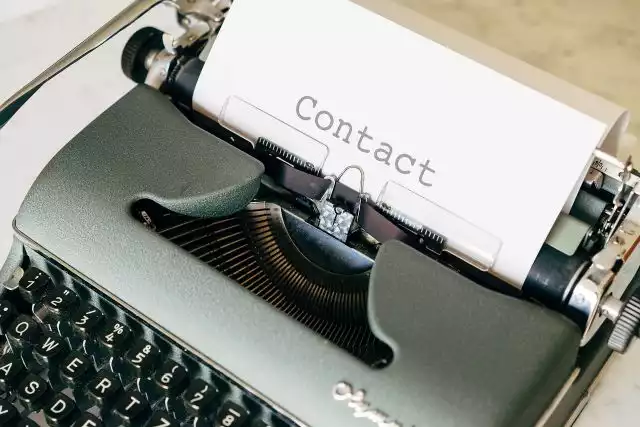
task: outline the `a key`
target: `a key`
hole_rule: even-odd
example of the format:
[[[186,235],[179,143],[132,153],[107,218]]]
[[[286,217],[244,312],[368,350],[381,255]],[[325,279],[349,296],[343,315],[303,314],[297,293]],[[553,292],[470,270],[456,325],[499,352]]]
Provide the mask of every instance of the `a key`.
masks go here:
[[[38,423],[31,419],[27,418],[23,419],[14,427],[40,427],[38,424]]]
[[[92,414],[88,413],[83,413],[75,422],[72,427],[102,427],[103,425],[102,421],[97,417]]]
[[[18,352],[23,348],[32,346],[38,343],[41,333],[39,325],[30,317],[26,315],[20,315],[12,323],[7,333],[7,338],[14,352]]]
[[[119,353],[127,342],[131,334],[130,329],[121,322],[114,319],[109,319],[105,324],[98,336],[98,340],[100,347],[110,356],[118,355]]]
[[[149,411],[149,405],[143,395],[139,392],[135,390],[130,390],[122,395],[116,404],[113,409],[113,418],[117,419],[118,425],[131,426],[135,426],[140,425],[140,422],[145,419]]]
[[[36,361],[43,367],[51,369],[56,368],[59,362],[63,359],[67,352],[66,344],[62,338],[52,333],[47,333],[40,339],[40,343],[35,346],[33,354]]]
[[[231,401],[227,401],[221,407],[216,418],[216,427],[240,427],[245,425],[249,417],[249,412],[243,407]]]
[[[13,353],[8,353],[0,357],[0,389],[6,392],[16,388],[19,383],[23,380],[27,373],[21,358],[17,355]]]
[[[13,320],[16,315],[16,311],[13,305],[9,302],[3,299],[0,303],[0,335],[6,334]]]
[[[19,414],[15,407],[9,402],[3,399],[0,399],[0,426],[10,425],[10,424],[15,422]]]
[[[167,360],[159,370],[157,370],[154,376],[154,383],[163,395],[168,396],[175,396],[182,392],[186,386],[188,381],[188,375],[187,371],[184,367],[172,360]]]
[[[47,421],[50,426],[70,426],[73,421],[77,416],[78,412],[74,401],[62,393],[57,393],[44,408],[44,414]]]
[[[74,330],[74,332],[82,338],[86,339],[92,337],[97,331],[104,319],[103,314],[97,309],[89,304],[85,304],[75,311],[70,320],[71,325]]]
[[[35,411],[39,410],[47,399],[50,391],[49,387],[46,381],[37,375],[30,373],[26,377],[19,385],[17,391],[18,398],[23,405],[31,411]]]
[[[94,373],[93,364],[84,354],[79,351],[72,351],[59,365],[59,375],[62,381],[71,387],[76,388],[84,384],[85,381]]]
[[[251,427],[273,427],[273,425],[265,421],[259,419],[255,419],[253,423],[251,423]]]
[[[139,340],[126,354],[123,361],[125,372],[132,377],[145,377],[151,374],[158,363],[160,356],[160,352],[156,347],[144,340]]]
[[[30,267],[25,272],[19,283],[19,291],[22,297],[30,303],[32,304],[38,302],[45,293],[48,287],[50,287],[52,283],[48,275],[34,267]]]
[[[118,394],[122,389],[122,385],[116,376],[112,373],[104,369],[103,369],[88,383],[86,388],[87,394],[90,400],[103,410],[109,410]]]
[[[42,323],[55,323],[61,319],[65,319],[69,317],[78,300],[77,295],[72,291],[63,287],[56,287],[47,293],[42,302],[38,304],[35,310],[35,315]]]
[[[189,413],[195,416],[206,416],[212,413],[214,408],[216,399],[219,395],[219,390],[215,386],[208,383],[203,380],[198,378],[193,381],[182,396],[184,404]]]
[[[149,421],[145,425],[145,427],[178,427],[181,425],[175,419],[163,411],[155,411]]]

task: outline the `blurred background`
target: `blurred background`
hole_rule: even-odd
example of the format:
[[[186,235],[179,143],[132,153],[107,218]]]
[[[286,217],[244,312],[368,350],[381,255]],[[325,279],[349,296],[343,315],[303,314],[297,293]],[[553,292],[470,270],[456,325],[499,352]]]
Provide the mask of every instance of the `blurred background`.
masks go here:
[[[631,113],[630,133],[640,136],[640,0],[388,0],[399,2],[431,18],[629,109]],[[120,55],[122,47],[130,35],[141,26],[152,25],[167,31],[177,31],[172,8],[159,7],[126,31],[44,87],[15,117],[2,131],[3,141],[17,140],[32,160],[36,158],[44,164],[62,145],[134,85],[120,72]],[[4,51],[0,58],[0,99],[6,98],[128,4],[130,0],[0,0],[0,36]],[[637,343],[623,358],[614,356],[594,393],[590,403],[576,424],[577,427],[615,426],[628,427],[640,425],[637,407],[640,400],[640,348]],[[640,148],[633,137],[627,137],[621,147],[620,157],[630,153],[640,160]]]

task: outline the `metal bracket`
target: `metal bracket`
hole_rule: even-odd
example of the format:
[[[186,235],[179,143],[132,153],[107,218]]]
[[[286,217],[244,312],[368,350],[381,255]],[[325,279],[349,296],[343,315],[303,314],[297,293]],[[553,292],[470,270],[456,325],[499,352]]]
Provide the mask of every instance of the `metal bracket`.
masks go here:
[[[580,278],[573,291],[568,302],[570,307],[583,315],[586,320],[581,346],[586,344],[595,334],[606,319],[611,317],[617,310],[613,301],[620,299],[627,288],[640,261],[640,252],[635,250],[640,242],[640,225],[632,220],[635,216],[630,213],[622,220],[619,227],[615,229],[605,247],[592,258],[591,264],[584,275]],[[632,209],[640,209],[637,205]]]
[[[204,33],[204,27],[198,23],[193,29],[187,29],[186,33],[175,41],[175,46],[191,43],[198,37],[216,29],[220,26],[224,19],[226,12],[231,4],[231,0],[135,0],[118,14],[57,61],[24,86],[8,99],[0,105],[0,130],[10,119],[39,88],[53,78],[112,38],[158,4],[163,2],[174,7],[192,23],[201,22],[205,23],[207,29]]]

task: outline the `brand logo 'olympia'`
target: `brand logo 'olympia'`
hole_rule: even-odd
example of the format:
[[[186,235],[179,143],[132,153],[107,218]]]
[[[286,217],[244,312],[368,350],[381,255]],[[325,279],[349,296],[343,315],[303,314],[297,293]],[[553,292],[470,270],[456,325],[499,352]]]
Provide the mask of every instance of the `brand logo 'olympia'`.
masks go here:
[[[354,417],[367,419],[373,422],[379,427],[403,427],[403,424],[395,420],[391,420],[387,414],[379,410],[372,407],[370,403],[365,401],[365,390],[354,390],[350,384],[345,382],[338,382],[333,388],[332,392],[334,400],[346,402],[348,406],[353,410]]]

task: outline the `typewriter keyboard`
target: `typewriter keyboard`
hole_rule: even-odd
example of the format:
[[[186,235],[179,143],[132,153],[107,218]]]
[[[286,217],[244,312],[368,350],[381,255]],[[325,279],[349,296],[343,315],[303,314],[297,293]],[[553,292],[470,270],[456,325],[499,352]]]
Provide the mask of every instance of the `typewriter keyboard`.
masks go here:
[[[15,286],[3,287],[0,303],[0,426],[74,426],[78,427],[125,426],[170,427],[177,426],[254,427],[279,427],[291,425],[263,402],[240,387],[212,367],[205,364],[83,282],[72,277],[62,269],[48,263],[41,269],[28,267]]]

